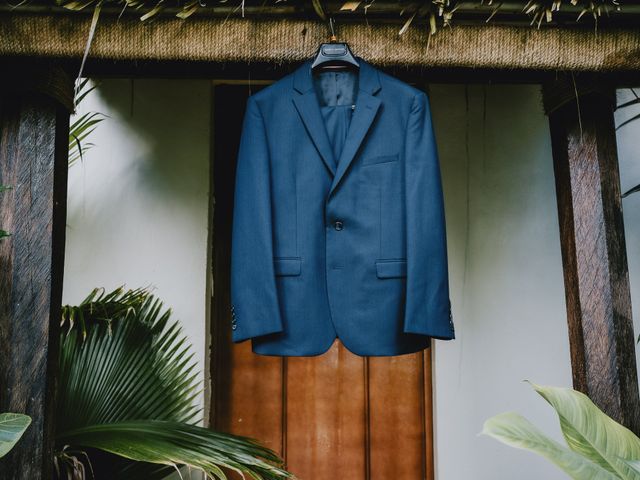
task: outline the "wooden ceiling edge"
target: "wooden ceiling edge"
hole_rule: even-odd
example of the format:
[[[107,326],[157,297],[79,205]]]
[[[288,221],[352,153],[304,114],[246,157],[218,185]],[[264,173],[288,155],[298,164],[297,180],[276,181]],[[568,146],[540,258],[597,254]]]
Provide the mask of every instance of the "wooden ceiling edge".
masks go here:
[[[356,53],[374,65],[398,69],[406,68],[559,71],[634,72],[640,68],[640,28],[599,29],[597,35],[589,28],[536,28],[499,25],[474,26],[459,25],[441,31],[430,38],[424,28],[411,28],[400,37],[396,25],[352,23],[341,24],[340,33]],[[299,19],[231,19],[193,18],[185,20],[162,18],[146,23],[130,18],[115,19],[109,17],[100,19],[89,54],[89,62],[159,62],[192,64],[223,63],[270,64],[280,66],[301,61],[311,56],[320,42],[326,40],[326,27],[322,22]],[[90,27],[90,17],[85,14],[71,15],[0,14],[0,56],[15,58],[42,58],[77,61],[82,57]]]

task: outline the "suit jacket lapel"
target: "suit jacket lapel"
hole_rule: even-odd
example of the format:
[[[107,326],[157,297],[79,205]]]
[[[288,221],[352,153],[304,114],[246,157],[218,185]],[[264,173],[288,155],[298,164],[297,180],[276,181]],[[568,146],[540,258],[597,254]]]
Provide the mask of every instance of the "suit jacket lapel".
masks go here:
[[[311,90],[302,95],[293,97],[293,100],[297,110],[300,115],[307,130],[323,160],[332,175],[335,175],[335,161],[332,148],[330,143],[315,91]]]
[[[352,162],[374,120],[382,100],[371,95],[364,90],[360,90],[357,97],[355,109],[350,123],[345,143],[338,162],[337,168],[329,194],[333,192],[337,186]]]
[[[311,68],[312,58],[306,61],[293,73],[293,87],[302,95],[294,95],[293,102],[311,138],[327,168],[334,177],[329,194],[334,191],[350,166],[374,120],[382,100],[374,96],[381,88],[378,71],[361,58],[356,57],[360,65],[359,74],[359,89],[354,112],[350,124],[345,143],[339,160],[334,158],[333,149],[328,136],[313,83]]]

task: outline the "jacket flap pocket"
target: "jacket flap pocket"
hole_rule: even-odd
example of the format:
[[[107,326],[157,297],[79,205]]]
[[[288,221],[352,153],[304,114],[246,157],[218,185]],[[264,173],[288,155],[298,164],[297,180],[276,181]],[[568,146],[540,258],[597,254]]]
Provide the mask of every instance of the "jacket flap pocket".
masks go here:
[[[301,271],[301,258],[274,258],[274,265],[275,275],[280,276],[295,276],[300,275]]]
[[[372,157],[364,158],[362,162],[363,165],[369,165],[385,163],[394,162],[398,160],[398,154],[394,154],[392,155],[384,155]]]
[[[377,278],[392,278],[407,277],[407,265],[405,260],[388,260],[386,261],[377,261],[376,266]]]

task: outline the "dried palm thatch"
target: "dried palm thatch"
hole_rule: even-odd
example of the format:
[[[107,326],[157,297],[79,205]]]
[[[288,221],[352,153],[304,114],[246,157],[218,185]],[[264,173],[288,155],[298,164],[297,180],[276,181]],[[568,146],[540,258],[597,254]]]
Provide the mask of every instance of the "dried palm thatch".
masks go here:
[[[545,71],[559,70],[613,72],[633,72],[640,68],[640,30],[636,28],[601,28],[595,36],[591,28],[533,28],[508,25],[457,25],[432,36],[417,25],[412,25],[400,36],[396,24],[367,24],[355,22],[340,22],[338,26],[338,36],[347,40],[356,54],[379,66],[392,67],[513,69]],[[184,22],[161,14],[151,22],[142,22],[128,14],[120,18],[102,14],[88,54],[94,64],[131,61],[176,62],[193,64],[220,63],[247,63],[290,64],[309,58],[327,36],[327,29],[322,21],[290,18],[232,18],[225,20],[198,15]],[[0,56],[80,60],[85,52],[92,17],[81,12],[70,15],[46,15],[27,13],[0,16]]]
[[[434,34],[440,26],[451,26],[455,18],[463,22],[486,23],[492,20],[526,23],[540,27],[543,23],[562,22],[577,22],[584,17],[592,18],[596,24],[602,18],[614,17],[619,20],[630,14],[640,13],[632,4],[623,5],[621,0],[465,0],[425,0],[419,1],[385,0],[347,1],[315,0],[308,1],[296,0],[54,0],[56,5],[73,10],[82,10],[90,7],[107,8],[123,11],[130,10],[139,11],[141,20],[149,20],[160,14],[172,14],[184,19],[196,13],[205,15],[232,16],[283,16],[306,17],[315,16],[326,21],[328,17],[359,18],[369,21],[392,21],[400,24],[399,31],[403,34],[411,24],[421,22],[426,24],[430,33]],[[27,0],[20,5],[50,7],[50,0]]]
[[[116,61],[245,62],[289,63],[308,58],[327,37],[327,19],[336,20],[338,38],[348,40],[356,53],[381,66],[400,66],[551,70],[632,71],[640,67],[640,4],[620,3],[616,0],[425,0],[421,1],[241,0],[55,0],[59,6],[51,6],[51,0],[26,0],[5,15],[0,4],[0,56],[76,59],[91,58],[93,62]]]

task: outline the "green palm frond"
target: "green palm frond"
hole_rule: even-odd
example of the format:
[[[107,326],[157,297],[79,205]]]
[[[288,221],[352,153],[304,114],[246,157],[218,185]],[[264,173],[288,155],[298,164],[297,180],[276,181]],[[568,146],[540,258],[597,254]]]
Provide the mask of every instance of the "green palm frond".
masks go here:
[[[139,421],[123,422],[87,427],[68,432],[58,438],[65,443],[100,449],[133,460],[165,465],[176,468],[184,463],[201,470],[211,477],[217,479],[228,478],[221,468],[229,469],[254,479],[275,480],[292,476],[272,464],[280,461],[277,455],[249,438],[217,433],[202,427],[176,422],[150,421]]]
[[[229,468],[241,472],[249,478],[262,479],[285,478],[289,475],[278,467],[281,463],[276,454],[247,439],[214,432],[195,425],[200,412],[196,402],[201,389],[192,350],[178,323],[170,319],[171,312],[147,290],[125,290],[121,288],[109,293],[96,289],[79,306],[64,306],[62,317],[63,331],[60,344],[60,387],[57,402],[57,435],[58,464],[63,473],[81,478],[79,463],[86,472],[91,465],[97,479],[149,479],[162,478],[179,464],[202,470],[214,478],[225,478],[221,468]]]
[[[62,306],[61,327],[71,330],[78,322],[77,326],[84,339],[87,334],[87,325],[84,318],[87,318],[91,325],[99,323],[108,325],[113,319],[125,320],[130,316],[138,315],[143,305],[150,295],[146,289],[126,290],[121,287],[111,292],[107,293],[104,289],[96,288],[77,306],[68,305]]]
[[[106,115],[98,112],[87,112],[76,119],[70,124],[69,139],[68,166],[73,166],[78,160],[82,161],[84,157],[84,153],[95,145],[86,141],[87,137],[95,130],[96,126],[106,118]],[[91,92],[97,87],[95,85],[91,86],[88,79],[83,79],[79,86],[75,101],[76,106]]]
[[[104,120],[104,115],[98,112],[87,112],[74,121],[70,128],[69,141],[69,155],[68,162],[70,167],[79,160],[84,160],[84,153],[95,145],[92,143],[83,142],[95,129],[96,125]]]

